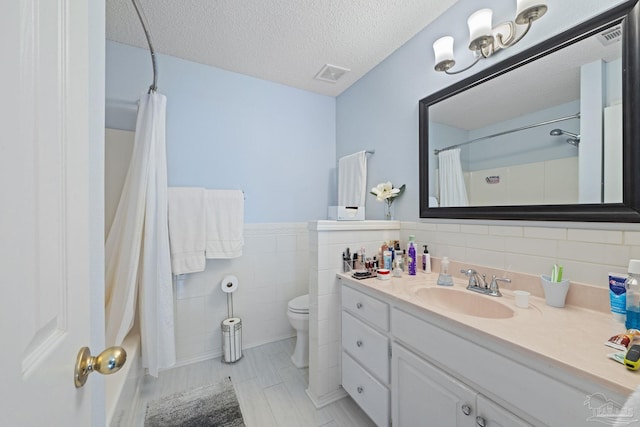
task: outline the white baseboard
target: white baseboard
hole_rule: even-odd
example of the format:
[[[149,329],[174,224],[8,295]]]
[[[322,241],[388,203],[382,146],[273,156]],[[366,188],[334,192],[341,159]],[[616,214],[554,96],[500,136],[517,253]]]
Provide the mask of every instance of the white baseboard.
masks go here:
[[[348,393],[341,387],[334,391],[319,397],[313,395],[307,388],[305,391],[307,395],[317,409],[321,408],[348,396]]]
[[[222,350],[219,351],[207,353],[194,357],[177,361],[176,364],[169,368],[164,369],[162,370],[167,370],[191,364],[209,360],[217,358],[222,356]],[[291,338],[297,336],[294,334],[287,334],[282,336],[281,336],[251,343],[242,346],[243,351],[251,348]]]

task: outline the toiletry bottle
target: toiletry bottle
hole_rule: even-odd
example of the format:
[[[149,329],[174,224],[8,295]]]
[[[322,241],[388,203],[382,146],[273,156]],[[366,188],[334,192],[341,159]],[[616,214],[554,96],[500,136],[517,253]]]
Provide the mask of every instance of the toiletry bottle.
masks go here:
[[[640,329],[640,260],[631,259],[629,262],[628,271],[628,276],[625,282],[626,294],[626,318],[625,327],[628,329]]]
[[[395,263],[394,265],[398,267],[402,273],[403,271],[404,273],[406,266],[405,259],[398,251],[398,254],[395,259]]]
[[[387,249],[383,254],[383,262],[382,267],[387,270],[391,271],[392,267],[392,253],[391,251]]]
[[[442,258],[440,265],[440,272],[437,280],[437,284],[443,286],[452,286],[453,284],[452,276],[449,273],[449,260],[446,256]]]
[[[414,240],[415,240],[415,236],[410,234],[409,238],[408,251],[408,271],[409,275],[416,275],[417,265],[417,258],[416,260],[417,253]]]
[[[378,255],[378,259],[381,260],[383,259],[383,255],[386,250],[388,250],[388,248],[387,244],[383,242],[383,243],[379,248]]]
[[[424,251],[422,255],[422,272],[425,273],[431,273],[431,262],[430,255],[428,251],[428,247],[427,245],[423,245],[424,249]]]
[[[402,265],[402,258],[398,257],[397,256],[394,262],[394,267],[392,271],[393,276],[396,277],[402,277],[403,270]]]
[[[402,268],[403,272],[409,271],[408,270],[408,256],[406,250],[403,250],[402,253]]]

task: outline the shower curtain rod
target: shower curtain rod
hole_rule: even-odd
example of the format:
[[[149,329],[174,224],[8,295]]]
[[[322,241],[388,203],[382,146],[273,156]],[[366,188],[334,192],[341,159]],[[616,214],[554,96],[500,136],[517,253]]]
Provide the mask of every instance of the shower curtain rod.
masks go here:
[[[463,146],[487,139],[512,133],[532,128],[554,123],[571,119],[580,118],[580,112],[573,115],[550,120],[534,124],[512,129],[490,135],[478,138],[462,143],[453,145],[440,149],[434,149],[434,155],[438,155],[440,152],[445,151]]]
[[[152,43],[150,34],[142,16],[141,10],[135,0],[131,0],[135,9],[143,29],[150,51],[152,61],[153,75],[153,80],[152,84],[149,88],[148,94],[157,90],[157,67],[155,53]]]

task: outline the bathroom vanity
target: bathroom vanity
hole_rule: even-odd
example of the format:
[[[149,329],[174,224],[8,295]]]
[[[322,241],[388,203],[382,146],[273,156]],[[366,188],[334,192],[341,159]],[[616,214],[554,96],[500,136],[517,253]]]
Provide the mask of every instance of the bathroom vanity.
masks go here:
[[[570,426],[593,425],[593,421],[612,422],[629,394],[640,384],[640,376],[606,357],[615,350],[603,344],[617,328],[608,314],[573,306],[560,309],[546,306],[544,299],[533,297],[528,309],[516,308],[512,291],[503,289],[503,298],[471,293],[465,289],[466,282],[456,278],[452,288],[437,287],[437,274],[422,274],[383,281],[375,279],[356,280],[345,274],[338,274],[338,280],[342,285],[342,386],[377,425],[412,426],[420,425],[437,426]]]

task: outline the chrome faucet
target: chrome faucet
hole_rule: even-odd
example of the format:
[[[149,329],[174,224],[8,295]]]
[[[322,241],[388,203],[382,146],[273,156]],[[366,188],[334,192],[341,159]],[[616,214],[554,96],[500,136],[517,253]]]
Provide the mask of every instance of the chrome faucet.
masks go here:
[[[480,275],[478,272],[472,269],[464,269],[459,270],[469,278],[467,289],[476,292],[492,296],[501,297],[502,295],[499,289],[498,282],[501,281],[511,283],[511,279],[498,278],[494,275],[492,275],[492,279],[490,284],[487,284],[485,274]]]
[[[465,274],[469,278],[469,282],[467,288],[467,289],[474,290],[477,288],[483,289],[488,287],[487,283],[486,283],[484,275],[480,276],[476,270],[470,269],[464,270],[466,269],[461,269],[460,272]]]

